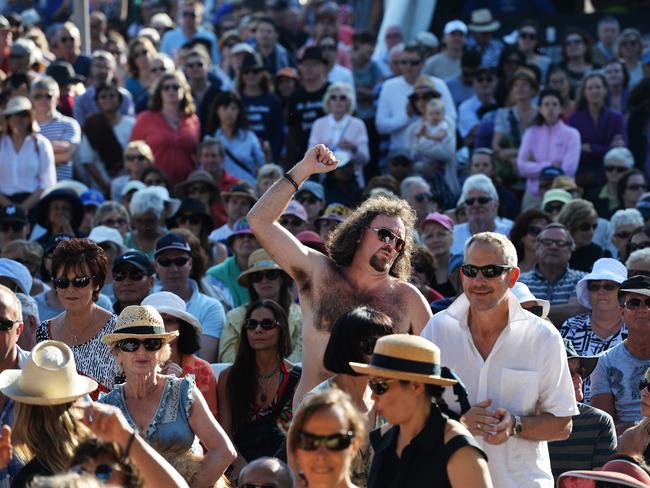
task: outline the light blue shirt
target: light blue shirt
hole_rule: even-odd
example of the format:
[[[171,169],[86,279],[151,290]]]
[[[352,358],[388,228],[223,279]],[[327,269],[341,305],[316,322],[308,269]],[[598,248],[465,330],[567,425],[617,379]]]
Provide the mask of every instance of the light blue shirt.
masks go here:
[[[220,57],[217,46],[217,39],[215,35],[202,27],[199,27],[196,34],[192,38],[188,38],[183,31],[181,27],[176,28],[166,32],[161,40],[160,51],[174,57],[178,50],[186,43],[194,39],[205,39],[211,41],[211,55],[213,64],[219,64]]]
[[[451,254],[464,254],[464,248],[466,241],[472,236],[468,223],[455,225],[453,232],[453,240],[451,248]],[[496,218],[494,232],[508,236],[512,227],[513,223],[511,220],[503,218]]]
[[[223,169],[235,177],[241,179],[255,186],[257,170],[265,163],[265,157],[259,140],[255,134],[249,130],[238,130],[236,134],[232,139],[228,139],[220,129],[217,129],[214,136],[222,145],[226,151],[226,155],[224,159]],[[240,162],[249,169],[246,170],[231,158],[230,154]]]
[[[39,315],[41,321],[46,321],[55,317],[65,311],[63,307],[57,308],[50,307],[47,302],[46,297],[47,290],[46,290],[33,297],[37,303],[38,307]],[[97,301],[97,305],[111,312],[114,310],[110,299],[101,292]]]

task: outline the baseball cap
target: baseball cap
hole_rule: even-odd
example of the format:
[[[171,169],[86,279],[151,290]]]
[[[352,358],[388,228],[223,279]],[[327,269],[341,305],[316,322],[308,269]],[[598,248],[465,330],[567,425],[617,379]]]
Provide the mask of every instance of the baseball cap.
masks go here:
[[[0,258],[0,277],[4,277],[13,281],[16,285],[19,291],[27,295],[29,295],[32,285],[32,277],[28,269],[22,264],[9,258]]]
[[[105,199],[102,193],[95,189],[89,189],[82,193],[80,197],[84,207],[89,206],[93,206],[98,207],[104,203]]]
[[[22,207],[14,205],[9,205],[7,206],[0,207],[0,222],[15,221],[26,223],[28,222],[26,213]]]
[[[573,200],[572,195],[568,192],[564,190],[558,189],[553,189],[545,192],[543,197],[542,204],[542,209],[547,203],[557,201],[561,202],[565,204]]]
[[[642,275],[638,275],[630,278],[622,282],[618,291],[618,299],[622,298],[624,292],[629,292],[636,293],[641,295],[650,296],[650,277]]]
[[[53,252],[60,242],[70,240],[74,237],[67,234],[59,233],[60,234],[55,234],[48,239],[44,248],[46,254]]]
[[[156,243],[154,256],[156,257],[163,252],[169,250],[178,250],[190,253],[191,249],[189,245],[185,240],[185,239],[178,234],[171,232],[161,237]]]
[[[443,31],[445,35],[451,33],[455,31],[459,31],[464,34],[468,34],[468,27],[463,21],[459,20],[453,20],[446,23]]]
[[[308,221],[308,216],[304,206],[295,200],[291,200],[281,215],[291,215],[296,217],[300,219],[304,222]]]
[[[421,224],[421,228],[423,228],[425,224],[430,223],[436,223],[442,226],[448,230],[453,230],[454,226],[454,222],[449,216],[442,214],[438,212],[434,212],[428,214],[425,219]]]
[[[121,264],[130,264],[136,267],[136,268],[150,276],[154,274],[155,271],[151,262],[143,252],[135,250],[131,250],[123,254],[114,261],[112,268],[114,272]]]
[[[325,191],[323,185],[315,181],[307,180],[302,185],[296,195],[297,196],[304,192],[308,192],[313,194],[317,199],[321,200],[325,200]]]
[[[322,54],[320,47],[314,46],[310,46],[305,48],[299,56],[298,61],[300,63],[310,60],[320,61],[321,63],[326,64],[326,61]]]
[[[552,181],[555,177],[559,176],[564,175],[564,171],[561,168],[553,166],[548,166],[543,169],[540,173],[539,180],[542,181]]]

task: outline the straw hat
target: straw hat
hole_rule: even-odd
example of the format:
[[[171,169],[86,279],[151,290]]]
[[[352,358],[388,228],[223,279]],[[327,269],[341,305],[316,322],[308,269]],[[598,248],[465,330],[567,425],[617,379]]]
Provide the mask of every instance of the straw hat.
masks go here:
[[[103,337],[101,341],[108,345],[122,340],[132,338],[160,338],[167,342],[171,342],[174,338],[178,336],[178,331],[170,332],[166,332],[163,320],[159,312],[153,306],[149,305],[142,306],[136,305],[131,305],[123,309],[118,318],[114,332]]]
[[[195,330],[199,337],[203,334],[202,327],[198,319],[192,314],[187,311],[185,301],[181,299],[178,295],[168,291],[161,291],[147,296],[141,303],[142,306],[150,306],[154,308],[160,313],[164,313],[189,323]]]
[[[98,384],[95,380],[78,374],[72,350],[65,343],[49,340],[37,344],[33,349],[23,368],[3,370],[0,374],[0,390],[3,394],[17,402],[34,405],[57,405],[71,402],[97,389]]]
[[[258,249],[249,256],[248,263],[249,268],[241,273],[238,278],[238,282],[242,287],[247,287],[249,283],[250,274],[257,272],[269,270],[282,270],[280,266],[272,260],[268,253],[263,249]]]
[[[349,364],[355,372],[365,375],[374,375],[387,378],[409,381],[415,381],[444,386],[454,385],[458,381],[441,377],[440,350],[435,344],[421,337],[404,334],[395,334],[378,338],[369,364],[350,362]]]

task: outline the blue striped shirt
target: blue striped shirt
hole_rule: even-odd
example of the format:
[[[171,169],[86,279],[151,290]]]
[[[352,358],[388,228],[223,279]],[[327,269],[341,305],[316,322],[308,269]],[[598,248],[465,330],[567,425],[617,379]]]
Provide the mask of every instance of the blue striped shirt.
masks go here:
[[[548,300],[553,305],[567,303],[572,297],[576,297],[576,285],[587,273],[568,268],[562,276],[555,281],[551,282],[541,275],[537,264],[534,269],[528,272],[521,274],[519,281],[527,285],[533,295],[538,299]]]
[[[74,119],[63,115],[56,111],[54,111],[52,119],[46,122],[38,122],[41,134],[50,141],[64,141],[69,142],[75,145],[79,145],[81,138],[81,129],[78,122]],[[56,164],[57,181],[69,180],[73,179],[73,165],[71,160],[69,161]]]

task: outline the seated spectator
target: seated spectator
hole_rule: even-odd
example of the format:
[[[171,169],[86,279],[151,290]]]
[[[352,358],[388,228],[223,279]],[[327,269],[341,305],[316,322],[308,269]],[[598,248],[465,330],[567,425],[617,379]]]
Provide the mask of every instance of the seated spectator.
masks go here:
[[[539,47],[541,36],[541,32],[539,24],[534,20],[527,19],[520,22],[517,32],[517,48],[525,55],[527,64],[536,66],[539,70],[541,75],[540,80],[546,80],[549,67],[551,63],[551,59],[545,55],[539,54]]]
[[[565,339],[566,353],[578,408],[580,413],[572,417],[573,427],[572,433],[567,440],[550,442],[548,446],[553,475],[555,479],[566,471],[575,470],[586,470],[597,469],[604,465],[609,457],[617,451],[617,439],[614,423],[610,415],[603,411],[586,404],[582,389],[583,382],[588,379],[596,366],[599,356],[588,356],[579,354],[571,341]]]
[[[92,220],[97,210],[105,201],[104,195],[99,191],[95,189],[90,189],[83,192],[80,196],[83,206],[84,213],[83,215],[82,222],[79,227],[80,232],[87,234],[91,233],[92,225]]]
[[[517,158],[518,173],[526,179],[526,191],[522,203],[523,210],[539,206],[542,196],[539,190],[538,178],[541,172],[545,167],[551,166],[560,167],[565,175],[573,176],[576,172],[580,156],[580,135],[577,130],[564,124],[560,119],[562,101],[559,93],[551,89],[544,89],[539,96],[539,111],[532,125],[525,131]]]
[[[181,201],[181,204],[176,214],[168,221],[170,228],[177,227],[188,230],[199,242],[202,249],[206,257],[210,263],[218,256],[222,261],[227,255],[227,249],[219,247],[215,251],[215,256],[213,256],[213,251],[210,243],[208,237],[212,229],[212,220],[204,205],[200,200],[196,200],[192,198],[186,198]]]
[[[247,307],[234,364],[222,372],[218,386],[219,402],[219,419],[225,430],[232,438],[239,454],[234,469],[238,470],[249,461],[274,454],[286,438],[282,426],[286,429],[292,418],[292,397],[303,370],[286,359],[292,351],[287,317],[282,307],[270,300],[257,300]]]
[[[611,59],[603,65],[604,72],[609,88],[609,104],[611,109],[621,113],[626,113],[628,108],[627,104],[628,100],[630,84],[630,76],[623,60],[619,59]]]
[[[508,235],[512,226],[512,221],[498,218],[497,211],[499,204],[498,195],[493,183],[487,176],[479,174],[471,176],[464,182],[461,195],[459,200],[465,203],[467,211],[467,223],[459,224],[454,227],[453,243],[451,249],[452,254],[462,253],[466,240],[476,233],[489,231]]]
[[[165,202],[157,187],[151,187],[137,191],[132,198],[130,205],[131,220],[132,230],[128,233],[124,239],[125,246],[129,248],[141,251],[151,260],[153,259],[156,241],[165,233],[164,224],[167,217],[165,206]]]
[[[640,249],[630,254],[625,263],[626,267],[628,270],[628,276],[645,275],[650,277],[650,252],[644,249]]]
[[[496,175],[496,162],[494,158],[492,149],[488,148],[477,148],[472,151],[470,162],[470,175],[483,174],[489,177],[492,181],[497,191],[499,199],[499,206],[498,215],[514,221],[520,213],[520,202],[516,195],[502,184]]]
[[[620,203],[618,208],[625,209],[636,208],[643,194],[646,192],[647,188],[646,179],[644,174],[640,169],[632,168],[621,176],[617,184],[617,198]]]
[[[618,183],[623,175],[633,168],[634,164],[634,158],[630,150],[624,147],[614,147],[605,154],[603,161],[605,172],[606,183],[602,186],[600,190],[594,190],[587,195],[587,199],[593,202],[598,215],[603,218],[609,219],[616,210],[622,206],[618,194]]]
[[[399,193],[402,198],[407,201],[416,214],[418,224],[421,225],[426,216],[433,212],[440,210],[440,203],[436,195],[432,192],[430,184],[426,180],[420,176],[409,176],[402,180]]]
[[[538,299],[533,295],[525,284],[519,281],[510,289],[522,308],[543,319],[547,319],[550,308],[550,303],[546,300]]]
[[[256,184],[256,191],[259,196],[263,195],[276,181],[282,177],[283,173],[283,168],[277,164],[271,163],[267,163],[260,168],[257,175]]]
[[[611,242],[613,243],[617,252],[614,257],[625,263],[627,258],[626,249],[629,238],[634,230],[644,225],[644,221],[640,212],[635,209],[627,209],[625,210],[617,210],[611,218],[609,222],[609,233]]]
[[[298,304],[292,302],[291,288],[293,282],[289,276],[271,259],[266,251],[262,249],[258,249],[251,254],[248,260],[248,268],[239,275],[238,282],[247,289],[252,303],[258,300],[271,300],[281,306],[287,316],[292,352],[287,358],[291,361],[297,363],[302,361],[302,313]],[[234,362],[241,330],[248,303],[245,303],[227,313],[225,326],[220,339],[219,356],[219,362]]]
[[[559,214],[565,205],[573,200],[573,196],[567,191],[559,189],[551,189],[544,193],[541,206],[542,211],[546,214],[549,219],[556,221]]]
[[[563,207],[557,218],[557,222],[565,226],[571,233],[575,246],[573,250],[569,264],[570,268],[582,271],[589,272],[596,260],[602,257],[609,257],[610,253],[598,245],[593,242],[594,234],[597,227],[598,216],[590,201],[580,199],[574,199]]]
[[[495,96],[496,102],[499,107],[507,106],[511,101],[508,94],[509,90],[509,86],[513,78],[514,73],[520,68],[526,66],[526,56],[516,46],[506,45],[500,54],[496,66],[490,66],[495,69],[497,80],[495,91]]]
[[[414,250],[411,259],[411,267],[412,269],[410,281],[420,292],[425,298],[428,303],[442,299],[443,295],[430,286],[435,280],[435,271],[438,266],[432,253],[425,246],[417,245]]]
[[[348,155],[341,154],[341,158],[336,168],[325,176],[324,184],[326,195],[326,201],[339,202],[354,209],[363,202],[363,188],[359,186],[355,171],[355,167]]]
[[[558,65],[567,71],[572,88],[576,90],[582,81],[583,84],[588,73],[598,66],[593,64],[592,58],[593,42],[592,38],[584,30],[574,27],[570,27],[565,31],[561,42],[562,50],[562,62]]]
[[[210,233],[209,238],[210,242],[225,242],[232,235],[235,222],[245,217],[249,211],[257,201],[257,197],[252,187],[246,183],[233,185],[228,191],[221,192],[221,198],[223,202],[227,219],[227,222]]]
[[[241,181],[228,173],[223,169],[223,163],[225,156],[225,152],[223,147],[219,141],[210,137],[205,137],[199,145],[197,149],[197,157],[198,169],[208,172],[212,177],[214,183],[218,186],[220,191],[227,191],[235,184]]]
[[[110,197],[112,200],[119,201],[124,188],[129,181],[140,181],[145,170],[153,165],[154,161],[154,157],[150,147],[143,141],[130,141],[126,146],[124,150],[124,168],[127,174],[120,175],[111,179],[111,184]]]
[[[139,251],[130,250],[118,257],[113,263],[112,269],[113,283],[113,289],[116,301],[113,304],[112,309],[115,314],[119,314],[124,308],[130,305],[139,305],[151,292],[154,282],[154,276],[155,271],[153,266],[145,254]]]
[[[197,115],[199,119],[202,130],[201,135],[205,136],[205,130],[213,101],[220,91],[221,84],[217,77],[211,72],[211,62],[208,50],[200,42],[191,47],[187,46],[182,48],[185,53],[181,58],[183,70],[191,89],[194,103],[197,109]]]
[[[349,68],[349,62],[345,65],[340,64],[337,59],[338,49],[338,41],[337,37],[327,34],[319,37],[316,44],[320,49],[326,65],[327,81],[332,84],[339,83],[348,83],[354,90],[354,78],[352,72]],[[344,51],[347,53],[347,49]]]
[[[122,237],[125,238],[130,228],[130,216],[127,210],[122,204],[110,200],[101,204],[93,216],[91,223],[92,228],[100,225],[117,229]]]
[[[625,340],[628,334],[626,325],[621,314],[617,296],[620,284],[627,279],[627,271],[622,263],[610,258],[602,258],[595,262],[591,272],[583,277],[576,285],[576,293],[578,301],[589,311],[569,318],[560,326],[560,332],[563,337],[571,342],[579,354],[587,356],[597,356]],[[585,401],[589,404],[591,396],[589,379],[585,379],[583,386]]]
[[[86,55],[81,53],[81,42],[80,31],[73,22],[68,21],[59,25],[49,43],[51,49],[57,60],[61,60],[71,64],[76,74],[85,78],[90,76],[91,59]]]
[[[469,147],[475,147],[474,142],[482,117],[478,112],[484,112],[485,108],[489,106],[495,106],[496,102],[494,97],[496,86],[496,75],[494,69],[482,66],[477,68],[472,79],[473,94],[459,105],[458,130],[465,145]]]
[[[434,290],[443,296],[448,297],[456,295],[456,291],[451,283],[448,268],[451,256],[450,248],[452,244],[454,224],[452,220],[446,215],[436,212],[427,215],[421,225],[420,235],[425,246],[432,255],[434,259],[434,273],[427,284]],[[433,301],[429,299],[429,304]]]
[[[647,312],[650,293],[650,278],[643,276],[634,276],[621,283],[618,293],[618,298],[623,310],[623,318],[628,330],[628,336],[626,340],[608,350],[600,357],[598,364],[591,377],[591,405],[609,413],[615,421],[617,434],[621,434],[635,423],[642,419],[638,386],[650,364],[650,351],[647,344]]]
[[[344,205],[339,203],[333,203],[328,205],[321,216],[316,219],[316,228],[323,241],[327,242],[330,235],[338,225],[346,219],[352,212],[352,210]]]
[[[650,432],[648,432],[648,423],[650,423],[650,390],[648,389],[650,374],[650,369],[645,371],[644,375],[639,384],[640,396],[641,397],[640,408],[642,419],[639,423],[631,427],[620,435],[616,452],[635,457],[642,457],[647,464],[650,454]]]
[[[28,239],[31,227],[28,221],[26,213],[22,206],[14,205],[0,206],[0,252],[11,241],[20,239],[24,240]]]
[[[184,182],[177,184],[174,190],[174,194],[179,198],[184,199],[192,199],[200,202],[210,217],[209,227],[209,231],[216,227],[220,227],[226,220],[225,210],[221,198],[220,190],[210,173],[204,170],[194,170]],[[216,221],[220,225],[213,225]]]
[[[148,91],[151,87],[153,79],[152,73],[150,71],[150,63],[156,51],[150,40],[144,36],[138,36],[130,40],[128,47],[127,64],[129,76],[126,78],[124,86],[131,94],[135,106],[139,105],[142,99],[148,97]]]
[[[522,273],[532,271],[537,263],[536,246],[538,236],[541,232],[551,221],[549,217],[540,210],[536,209],[530,209],[521,213],[514,222],[510,232],[510,240],[514,245],[517,252],[518,262],[518,266]]]
[[[6,258],[21,264],[28,270],[32,278],[31,288],[26,290],[26,294],[33,296],[41,293],[48,287],[39,277],[44,255],[43,247],[36,242],[22,239],[17,239],[9,242],[2,250],[1,257]]]
[[[565,69],[560,66],[556,65],[550,68],[548,73],[547,82],[548,87],[558,91],[562,97],[562,120],[567,122],[569,115],[573,112],[575,105],[575,91],[572,87],[568,73]]]
[[[630,236],[627,243],[626,251],[626,255],[630,256],[633,252],[650,247],[650,226],[645,225],[635,229]]]
[[[306,211],[302,205],[295,199],[290,201],[278,220],[278,223],[294,235],[295,235],[307,229],[308,225],[308,216]]]
[[[203,2],[191,0],[185,2],[182,9],[179,25],[175,28],[167,31],[161,39],[160,47],[160,51],[174,57],[182,45],[189,41],[198,39],[205,40],[210,47],[210,55],[214,63],[219,62],[219,57],[216,37],[214,33],[202,27],[205,8]]]
[[[618,49],[618,59],[622,59],[629,77],[629,82],[628,87],[632,88],[637,85],[640,80],[644,77],[642,67],[641,57],[644,47],[643,41],[641,33],[638,29],[630,28],[626,28],[621,33],[617,43]]]
[[[38,242],[44,246],[53,235],[63,233],[74,236],[79,236],[83,235],[79,229],[83,216],[83,205],[80,199],[74,191],[66,189],[58,189],[48,192],[44,197],[40,199],[37,206],[34,210],[35,220],[47,232],[38,238]]]
[[[305,208],[308,219],[308,225],[309,229],[314,229],[316,219],[320,216],[326,205],[324,188],[322,184],[309,180],[307,180],[301,185],[300,190],[296,192],[295,199]]]
[[[460,20],[451,20],[446,23],[443,30],[443,43],[446,45],[444,51],[438,53],[426,59],[423,71],[424,74],[438,77],[444,79],[451,78],[461,73],[461,59],[464,54],[463,48],[468,30],[466,24]],[[480,64],[480,54],[475,62],[475,68]],[[463,101],[455,97],[454,99],[457,106]],[[471,49],[466,52],[476,52]]]

